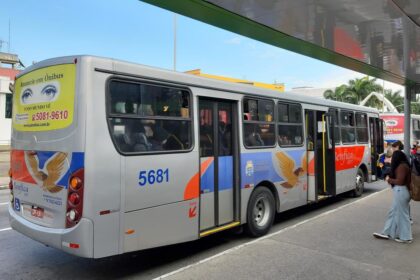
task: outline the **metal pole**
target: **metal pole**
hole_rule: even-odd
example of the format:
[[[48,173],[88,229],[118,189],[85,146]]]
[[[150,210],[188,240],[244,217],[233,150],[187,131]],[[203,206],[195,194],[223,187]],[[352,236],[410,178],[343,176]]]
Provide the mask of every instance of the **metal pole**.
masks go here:
[[[384,92],[384,79],[383,81],[382,96],[382,113],[384,113],[384,97],[385,99]]]
[[[9,31],[8,46],[8,53],[10,53],[10,49],[11,41],[10,37],[11,31],[10,33],[11,28],[10,17],[9,19]]]
[[[405,152],[409,157],[410,153],[410,149],[411,145],[410,141],[411,133],[411,102],[410,104],[413,85],[410,84],[412,83],[407,83],[405,88],[404,103],[404,150]]]
[[[174,15],[174,41],[173,46],[174,44],[173,53],[174,51],[173,56],[173,68],[175,72],[176,70],[176,45],[177,29],[177,17],[175,13]]]

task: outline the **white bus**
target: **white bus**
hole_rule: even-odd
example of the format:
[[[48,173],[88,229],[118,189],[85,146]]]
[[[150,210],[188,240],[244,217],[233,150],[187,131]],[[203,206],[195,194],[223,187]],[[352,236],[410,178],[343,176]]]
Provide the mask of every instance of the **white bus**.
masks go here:
[[[17,77],[13,102],[13,119],[9,216],[12,228],[42,243],[81,257],[98,258],[198,239],[219,231],[242,225],[252,236],[261,236],[269,231],[275,214],[345,192],[362,195],[364,182],[374,179],[374,163],[383,143],[381,124],[377,110],[369,108],[208,79],[110,59],[88,56],[72,56],[47,60],[29,67]]]
[[[398,140],[404,142],[404,113],[380,113],[380,117],[384,122],[385,129],[384,136],[384,140],[388,143],[394,142]],[[420,140],[420,115],[411,114],[411,124],[410,139],[410,143]]]

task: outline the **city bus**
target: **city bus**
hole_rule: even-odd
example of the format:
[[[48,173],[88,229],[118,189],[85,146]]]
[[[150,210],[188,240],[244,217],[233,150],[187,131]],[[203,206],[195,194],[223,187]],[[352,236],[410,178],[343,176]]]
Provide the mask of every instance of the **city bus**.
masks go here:
[[[404,113],[380,113],[380,117],[384,122],[385,131],[384,132],[384,138],[385,142],[390,143],[394,142],[398,140],[404,142]],[[415,141],[420,141],[420,115],[412,114],[411,115],[410,142],[411,144]]]
[[[29,67],[17,76],[13,101],[12,141],[10,181],[11,199],[8,208],[11,228],[44,244],[81,257],[98,258],[199,239],[214,233],[241,226],[252,236],[262,236],[269,231],[276,214],[346,192],[358,196],[362,194],[365,182],[375,181],[374,169],[377,156],[383,149],[382,123],[375,109],[304,96],[220,81],[104,58],[89,56],[71,56],[45,60]]]

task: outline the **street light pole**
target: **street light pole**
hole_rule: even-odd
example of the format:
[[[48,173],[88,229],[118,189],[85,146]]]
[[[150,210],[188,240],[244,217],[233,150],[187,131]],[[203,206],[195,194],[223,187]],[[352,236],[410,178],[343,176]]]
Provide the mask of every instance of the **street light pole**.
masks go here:
[[[173,70],[176,71],[176,50],[177,28],[177,16],[174,12],[174,21],[173,26],[174,30],[174,34],[173,51]]]
[[[407,83],[405,87],[404,102],[404,147],[405,152],[408,156],[410,155],[410,151],[411,123],[411,102],[410,104],[411,99],[411,95],[413,87],[411,83]]]

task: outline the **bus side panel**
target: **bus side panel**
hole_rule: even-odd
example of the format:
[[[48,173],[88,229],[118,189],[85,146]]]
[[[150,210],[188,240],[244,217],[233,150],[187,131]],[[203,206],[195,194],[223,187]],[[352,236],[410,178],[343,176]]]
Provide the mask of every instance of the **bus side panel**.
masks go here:
[[[277,149],[273,151],[268,151],[263,150],[250,152],[241,154],[241,199],[242,222],[246,222],[246,213],[248,201],[253,189],[263,181],[267,181],[274,184],[276,188],[280,207],[277,211],[283,211],[306,204],[307,202],[307,178],[306,171],[307,167],[306,152],[303,148],[292,148],[290,149]]]
[[[84,77],[94,76],[86,79],[92,82],[84,87],[88,98],[87,107],[86,152],[85,150],[85,192],[84,215],[88,217],[93,221],[94,227],[94,257],[97,258],[118,254],[119,250],[120,224],[119,224],[121,205],[121,187],[120,156],[115,149],[110,136],[107,124],[105,108],[105,88],[107,75],[99,72],[89,73],[87,69]],[[101,215],[101,211],[105,211],[110,209],[109,214]],[[94,65],[97,67],[111,67],[109,66],[101,66]]]
[[[181,242],[198,238],[198,228],[199,206],[198,202],[199,192],[199,168],[198,153],[195,151],[187,153],[144,155],[125,157],[125,213],[124,230],[125,234],[124,248],[125,252]]]
[[[336,163],[336,194],[342,193],[348,191],[353,190],[355,186],[356,175],[359,167],[364,162],[367,167],[367,163],[370,156],[370,151],[367,144],[358,145],[348,145],[338,146],[335,151]]]
[[[126,156],[125,161],[126,166],[125,171],[125,212],[135,211],[156,206],[188,200],[188,197],[184,197],[188,185],[198,172],[199,168],[198,163],[198,156],[197,152],[190,152],[186,153]],[[198,180],[197,185],[193,187],[197,198],[198,196]]]
[[[161,246],[190,241],[198,238],[198,218],[199,198],[190,200],[174,203],[131,212],[124,214],[125,226],[126,230],[124,240],[124,252],[128,252]]]

